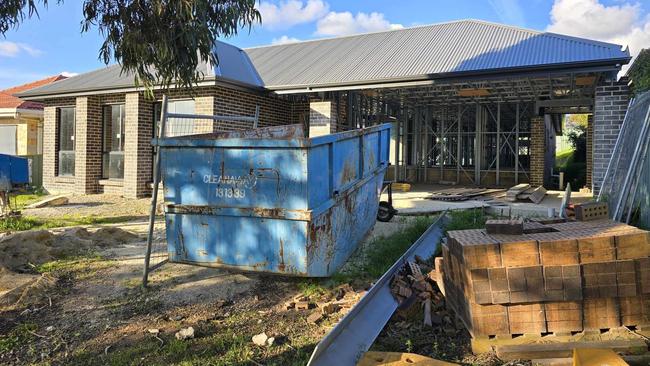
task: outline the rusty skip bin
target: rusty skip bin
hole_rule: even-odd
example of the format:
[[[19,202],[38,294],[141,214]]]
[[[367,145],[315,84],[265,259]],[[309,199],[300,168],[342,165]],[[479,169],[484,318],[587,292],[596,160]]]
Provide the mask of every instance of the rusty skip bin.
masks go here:
[[[377,213],[380,193],[389,155],[390,124],[306,139],[302,127],[297,125],[264,128],[245,133],[237,132],[154,139],[153,143],[160,148],[169,259],[175,262],[313,277],[326,277],[331,275],[343,264],[374,225]]]

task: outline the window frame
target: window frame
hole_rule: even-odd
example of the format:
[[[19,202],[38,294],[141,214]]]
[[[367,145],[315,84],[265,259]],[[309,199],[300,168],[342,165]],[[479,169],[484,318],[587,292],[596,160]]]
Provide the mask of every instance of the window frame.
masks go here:
[[[75,163],[76,155],[76,106],[63,106],[57,107],[56,128],[56,157],[57,161],[56,166],[56,176],[61,177],[74,177],[76,173],[76,167]],[[71,145],[71,150],[62,150],[63,135],[62,133],[63,111],[65,110],[72,110],[72,119],[71,117],[72,128],[68,128],[67,131],[73,131],[68,137],[72,142]],[[62,156],[67,154],[73,156],[72,163],[72,173],[62,173]]]

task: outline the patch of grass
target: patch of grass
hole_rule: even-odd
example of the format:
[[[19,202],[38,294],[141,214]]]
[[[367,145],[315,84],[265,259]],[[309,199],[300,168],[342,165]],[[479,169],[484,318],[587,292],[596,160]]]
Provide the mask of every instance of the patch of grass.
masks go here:
[[[93,269],[99,269],[108,268],[115,265],[112,261],[106,261],[96,255],[95,256],[85,257],[77,257],[62,259],[44,263],[35,267],[36,271],[40,273],[44,273],[68,271],[79,271]]]
[[[35,229],[46,229],[64,227],[90,225],[111,224],[131,221],[141,218],[137,216],[126,216],[106,217],[67,215],[54,218],[40,218],[28,216],[4,218],[0,220],[0,232],[15,231],[23,231]]]
[[[34,323],[22,323],[13,329],[6,335],[0,335],[0,354],[4,354],[9,352],[14,349],[30,341],[34,338],[34,335],[30,333],[36,331],[37,327]]]
[[[0,219],[0,232],[15,231],[23,231],[30,230],[40,225],[40,222],[33,218],[27,217],[15,217],[11,216],[4,218]]]
[[[461,210],[451,211],[448,213],[450,220],[445,228],[445,234],[449,231],[457,230],[476,229],[480,229],[485,227],[485,223],[489,217],[480,209],[473,209],[471,210]]]
[[[10,198],[13,205],[15,203],[17,209],[20,210],[28,205],[36,202],[41,200],[42,198],[48,194],[40,187],[32,190],[28,192],[15,195]]]

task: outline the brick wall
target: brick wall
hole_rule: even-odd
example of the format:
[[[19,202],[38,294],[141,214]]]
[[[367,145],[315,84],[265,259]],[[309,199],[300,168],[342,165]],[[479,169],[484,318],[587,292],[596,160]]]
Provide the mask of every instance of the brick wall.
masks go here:
[[[76,120],[75,133],[75,193],[82,194],[100,193],[100,188],[99,181],[102,175],[102,115],[101,100],[99,96],[77,97],[75,115]]]
[[[153,106],[156,101],[146,99],[142,93],[133,92],[126,94],[110,94],[72,98],[58,98],[45,100],[44,142],[44,188],[54,192],[95,193],[112,193],[134,198],[149,195],[152,170],[152,148],[150,144],[153,125]],[[257,105],[260,107],[259,127],[298,123],[302,105],[295,108],[290,100],[263,92],[255,92],[215,86],[196,89],[192,95],[195,102],[195,113],[202,114],[240,115],[253,116]],[[102,181],[102,105],[125,102],[125,170],[123,182]],[[57,163],[57,108],[62,106],[76,106],[76,139],[75,178],[58,177],[56,169]],[[214,130],[233,130],[251,128],[251,123],[222,122],[215,126]],[[196,121],[195,128],[197,133],[212,132],[213,126],[211,121]],[[166,94],[171,99],[186,99],[192,97],[188,92],[173,91]],[[162,99],[162,92],[157,92],[154,97],[157,102]]]
[[[310,103],[309,126],[309,136],[314,137],[329,134],[337,131],[337,106],[335,101],[314,101]]]
[[[586,187],[593,189],[592,185],[593,163],[593,115],[589,115],[587,120],[586,143]]]
[[[125,137],[124,156],[125,164],[124,169],[123,192],[124,196],[129,197],[141,197],[149,195],[151,191],[149,183],[152,181],[152,147],[150,141],[153,134],[153,104],[149,101],[147,101],[142,93],[128,93],[125,99]]]
[[[545,121],[544,117],[535,116],[531,118],[531,131],[530,154],[530,164],[529,181],[532,186],[544,185],[544,171],[546,147],[546,136]]]
[[[592,182],[591,182],[594,195],[598,194],[612,153],[629,103],[630,93],[626,79],[623,79],[619,82],[612,80],[606,80],[596,87],[595,98],[595,106],[593,118],[593,139]]]

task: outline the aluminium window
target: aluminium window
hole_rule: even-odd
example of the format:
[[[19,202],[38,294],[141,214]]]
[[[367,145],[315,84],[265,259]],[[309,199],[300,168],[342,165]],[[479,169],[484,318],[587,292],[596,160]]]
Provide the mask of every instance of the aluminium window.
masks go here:
[[[75,115],[75,107],[63,107],[58,109],[58,149],[57,153],[58,157],[58,176],[74,176],[75,172],[75,134],[76,130]]]
[[[103,107],[103,125],[102,148],[102,175],[104,179],[124,179],[124,149],[125,137],[124,133],[125,125],[125,111],[123,103],[114,105],[107,105]]]

